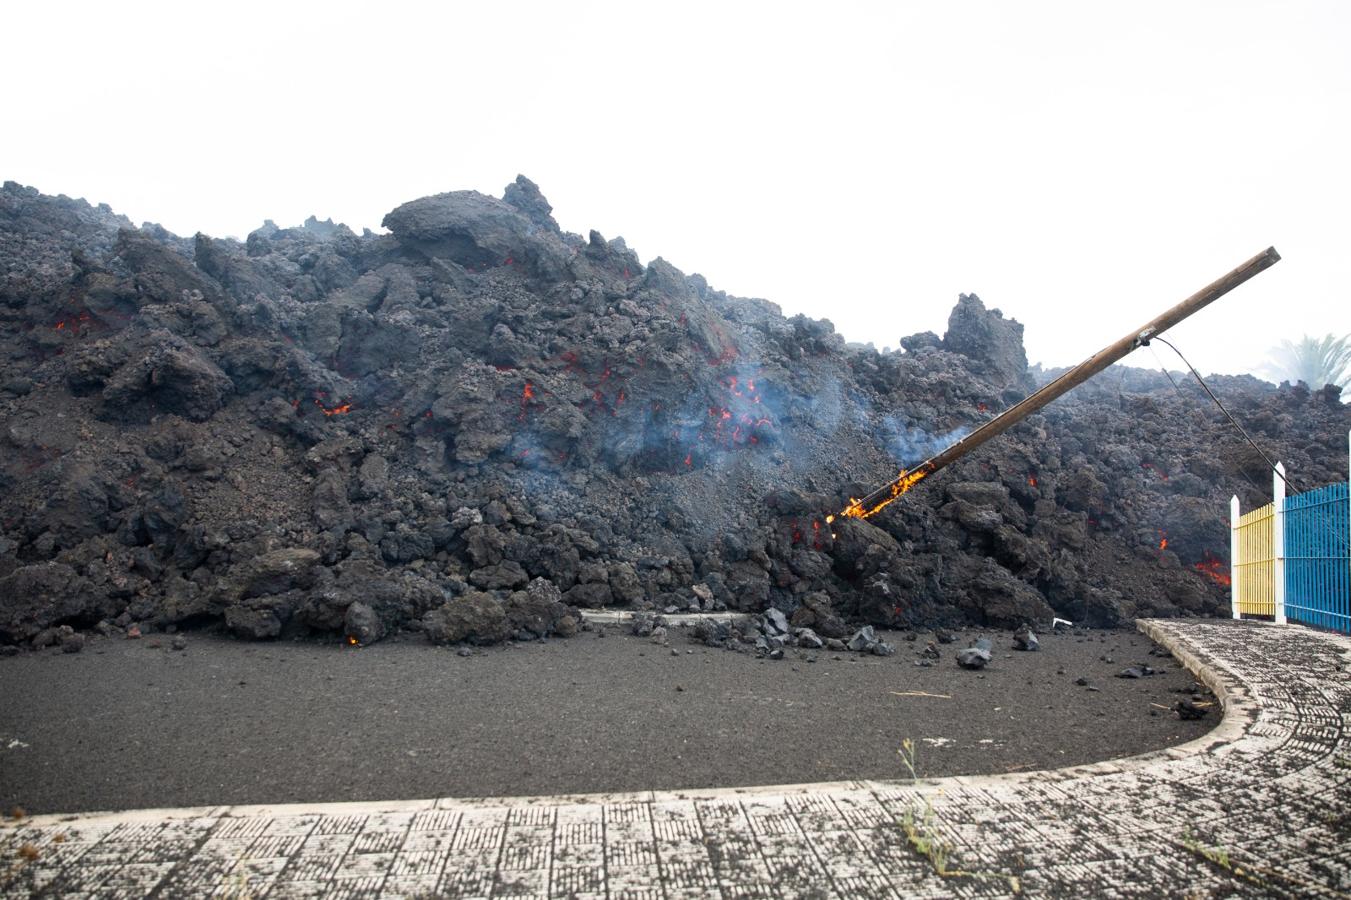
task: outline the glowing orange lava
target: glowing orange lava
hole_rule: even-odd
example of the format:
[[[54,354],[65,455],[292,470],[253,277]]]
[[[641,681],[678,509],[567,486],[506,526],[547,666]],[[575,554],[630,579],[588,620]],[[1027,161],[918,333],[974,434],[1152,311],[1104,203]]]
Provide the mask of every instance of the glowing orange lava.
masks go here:
[[[325,407],[321,401],[316,398],[315,404],[322,411],[324,415],[329,417],[337,415],[343,415],[349,413],[352,408],[352,404],[348,402],[332,408]]]
[[[1231,577],[1223,561],[1208,552],[1204,556],[1203,561],[1194,565],[1195,569],[1219,585],[1227,587],[1231,585]]]
[[[520,405],[520,413],[518,417],[519,421],[525,421],[529,405],[534,400],[535,396],[532,382],[526,380],[523,390]]]
[[[85,323],[90,322],[91,318],[89,312],[84,312],[68,320],[63,320],[59,321],[55,324],[54,329],[60,331],[65,330],[69,324],[72,330],[77,330],[81,327],[81,323]]]

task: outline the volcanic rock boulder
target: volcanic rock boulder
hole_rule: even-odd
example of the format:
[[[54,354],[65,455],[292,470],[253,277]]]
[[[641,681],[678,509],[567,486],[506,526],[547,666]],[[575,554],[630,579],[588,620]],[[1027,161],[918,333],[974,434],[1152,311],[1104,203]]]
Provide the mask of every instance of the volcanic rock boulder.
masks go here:
[[[113,522],[112,507],[118,494],[116,486],[109,478],[86,465],[59,465],[59,476],[52,492],[30,518],[27,528],[34,533],[51,535],[57,547],[72,547],[86,539],[108,531]]]
[[[233,305],[218,283],[189,259],[152,235],[127,228],[118,231],[115,254],[133,274],[134,288],[140,304],[174,304],[186,298],[196,297],[217,308]]]
[[[968,617],[974,621],[983,620],[993,625],[1008,625],[1026,621],[1049,622],[1054,615],[1044,597],[989,557],[978,561],[967,559],[950,576],[954,592],[959,591],[963,594],[962,605]]]
[[[247,561],[233,571],[220,590],[226,625],[233,632],[244,637],[263,639],[278,637],[296,609],[303,603],[307,590],[315,584],[320,556],[316,551],[303,548],[290,548],[269,552]]]
[[[1017,650],[1026,651],[1037,651],[1039,648],[1039,641],[1035,634],[1029,626],[1025,625],[1016,631],[1013,637],[1013,648]]]
[[[360,644],[369,644],[381,639],[385,633],[384,626],[374,609],[364,603],[358,601],[353,603],[347,608],[344,618],[344,630],[349,639],[354,640]]]
[[[324,578],[317,578],[315,586],[305,592],[303,601],[295,612],[294,622],[304,627],[321,632],[346,631],[349,611],[357,602],[374,612],[386,633],[418,621],[427,612],[445,602],[445,594],[435,584],[409,571],[392,577],[388,571],[370,561],[344,564],[334,583],[327,583]],[[323,569],[315,573],[322,576]]]
[[[276,594],[297,588],[307,588],[314,584],[316,567],[320,560],[319,553],[305,548],[290,548],[269,552],[248,561],[235,573],[228,589],[236,593],[239,599]]]
[[[45,629],[64,623],[90,624],[99,617],[105,602],[93,585],[67,565],[56,563],[44,563],[23,567],[0,579],[0,638],[12,642],[29,640]]]
[[[879,639],[876,635],[873,627],[869,625],[860,629],[851,637],[846,646],[851,650],[882,656],[889,656],[894,654],[895,650],[894,646]]]
[[[422,629],[432,643],[452,644],[463,642],[482,645],[500,642],[511,635],[512,629],[504,605],[492,595],[484,592],[468,592],[427,613],[422,619]]]
[[[207,358],[195,347],[170,332],[158,331],[147,336],[148,350],[135,354],[110,375],[102,391],[102,398],[111,415],[123,413],[144,402],[154,409],[173,413],[195,421],[207,420],[220,409],[234,389],[234,383],[216,364]]]
[[[809,629],[826,638],[843,638],[850,633],[844,621],[836,612],[828,595],[823,592],[814,592],[804,596],[799,607],[793,612],[790,621],[793,626],[798,628]]]
[[[948,327],[942,342],[943,349],[960,354],[970,360],[973,371],[989,379],[1000,389],[1011,387],[1026,390],[1031,386],[1027,360],[1022,341],[1023,326],[1015,320],[1004,319],[1000,310],[987,310],[976,294],[961,294],[949,318]]]
[[[957,651],[956,656],[956,661],[959,667],[971,670],[981,670],[992,660],[991,643],[988,639],[979,639],[970,647]]]
[[[353,512],[348,496],[348,476],[337,468],[330,467],[323,470],[313,481],[313,517],[316,524],[323,529],[332,529],[350,525],[353,521]]]
[[[431,257],[445,259],[472,270],[514,265],[523,266],[535,276],[558,280],[564,276],[571,253],[547,226],[543,227],[512,204],[471,191],[457,191],[424,198],[403,204],[385,216],[383,223],[403,245]],[[524,197],[525,189],[512,195],[538,217],[538,205]]]
[[[535,224],[549,231],[561,233],[558,225],[552,214],[552,207],[534,182],[522,175],[518,175],[514,182],[506,187],[503,197],[504,202],[518,209]]]
[[[544,578],[536,578],[531,580],[525,591],[514,591],[506,600],[505,609],[508,621],[518,635],[530,639],[546,637],[550,635],[570,636],[575,634],[580,625],[580,613],[566,604],[556,585]]]

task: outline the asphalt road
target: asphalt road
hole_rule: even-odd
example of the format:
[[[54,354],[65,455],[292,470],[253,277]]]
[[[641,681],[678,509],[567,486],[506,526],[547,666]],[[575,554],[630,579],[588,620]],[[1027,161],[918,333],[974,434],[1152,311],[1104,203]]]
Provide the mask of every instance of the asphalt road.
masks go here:
[[[30,814],[175,806],[544,794],[737,786],[907,776],[896,750],[907,737],[916,744],[920,776],[1027,771],[1120,757],[1191,740],[1215,725],[1219,708],[1204,722],[1183,722],[1166,710],[1194,680],[1172,660],[1149,656],[1153,645],[1139,633],[1122,631],[1044,637],[1039,653],[1014,652],[1008,634],[994,632],[995,661],[981,674],[957,668],[950,644],[932,669],[913,665],[927,635],[910,644],[894,634],[899,652],[891,658],[793,651],[781,662],[693,645],[675,628],[669,648],[611,629],[608,634],[484,649],[466,657],[412,637],[361,648],[311,642],[245,643],[209,634],[190,634],[186,651],[173,651],[167,636],[92,640],[79,655],[47,651],[0,659],[0,810],[20,806]],[[1113,676],[1133,663],[1148,663],[1165,673],[1133,681]],[[1100,691],[1074,684],[1082,676]]]

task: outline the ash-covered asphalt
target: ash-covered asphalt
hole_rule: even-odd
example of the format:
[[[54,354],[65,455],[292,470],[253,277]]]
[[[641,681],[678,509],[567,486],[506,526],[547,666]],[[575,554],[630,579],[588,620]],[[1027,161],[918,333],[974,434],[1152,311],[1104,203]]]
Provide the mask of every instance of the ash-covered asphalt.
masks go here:
[[[139,640],[95,639],[78,655],[49,650],[0,660],[0,808],[21,807],[30,814],[198,805],[374,800],[721,787],[861,778],[907,778],[896,750],[907,737],[917,744],[917,770],[924,776],[1024,771],[1104,760],[1177,744],[1200,736],[1219,720],[1219,705],[1201,722],[1180,721],[1167,710],[1195,680],[1170,657],[1154,657],[1149,639],[1129,630],[1043,637],[1040,652],[1014,652],[1007,632],[965,632],[931,669],[913,665],[929,634],[912,643],[891,632],[899,652],[888,658],[794,650],[781,662],[694,645],[676,628],[665,647],[614,629],[570,639],[488,648],[466,656],[416,640],[389,641],[360,649],[308,642],[247,644],[198,632],[179,653],[164,634]],[[994,661],[983,673],[958,669],[953,652],[982,634],[994,638]],[[1133,681],[1114,676],[1139,663],[1163,673]],[[908,690],[951,697],[897,696]]]

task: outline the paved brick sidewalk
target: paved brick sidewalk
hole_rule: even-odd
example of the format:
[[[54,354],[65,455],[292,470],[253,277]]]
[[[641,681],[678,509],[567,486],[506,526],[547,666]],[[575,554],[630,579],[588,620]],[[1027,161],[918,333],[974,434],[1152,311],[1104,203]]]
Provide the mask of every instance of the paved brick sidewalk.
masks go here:
[[[954,897],[1042,896],[1090,897],[1229,896],[1345,897],[1351,895],[1351,748],[1344,735],[1351,718],[1351,640],[1302,628],[1245,622],[1154,620],[1140,627],[1170,648],[1224,700],[1227,712],[1218,729],[1191,744],[1131,759],[1050,772],[926,781],[838,783],[730,791],[166,810],[101,815],[40,817],[0,828],[0,894],[8,896],[119,897],[305,897],[566,896],[608,898],[821,896]],[[947,876],[912,843],[946,851]],[[904,830],[908,815],[916,823],[913,843]]]

